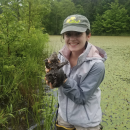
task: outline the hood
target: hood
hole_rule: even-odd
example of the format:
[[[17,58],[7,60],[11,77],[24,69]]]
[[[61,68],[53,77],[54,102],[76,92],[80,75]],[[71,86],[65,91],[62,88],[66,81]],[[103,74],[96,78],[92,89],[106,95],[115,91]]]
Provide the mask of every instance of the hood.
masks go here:
[[[100,59],[104,61],[107,59],[107,55],[105,51],[102,49],[89,43],[88,44],[88,48],[90,48],[90,50],[87,56],[87,59]],[[85,49],[85,51],[86,51],[86,50]]]
[[[79,56],[78,61],[79,63],[89,60],[97,60],[98,59],[103,61],[103,62],[107,59],[107,55],[105,51],[102,49],[96,46],[95,46],[88,42],[87,47],[81,55]],[[61,53],[66,59],[70,59],[69,58],[71,52],[66,45],[58,52]]]

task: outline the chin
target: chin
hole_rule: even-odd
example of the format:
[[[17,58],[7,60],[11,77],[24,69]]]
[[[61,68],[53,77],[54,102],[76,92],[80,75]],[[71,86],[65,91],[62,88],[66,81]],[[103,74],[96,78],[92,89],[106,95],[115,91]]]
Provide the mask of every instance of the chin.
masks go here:
[[[72,49],[69,50],[73,52],[78,52],[78,50]]]

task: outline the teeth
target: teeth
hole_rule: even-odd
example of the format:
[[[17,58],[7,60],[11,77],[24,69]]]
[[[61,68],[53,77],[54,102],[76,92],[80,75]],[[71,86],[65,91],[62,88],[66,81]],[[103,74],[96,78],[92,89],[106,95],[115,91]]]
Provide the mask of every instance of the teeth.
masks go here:
[[[72,44],[74,43],[69,43],[72,45],[77,45],[77,43]]]

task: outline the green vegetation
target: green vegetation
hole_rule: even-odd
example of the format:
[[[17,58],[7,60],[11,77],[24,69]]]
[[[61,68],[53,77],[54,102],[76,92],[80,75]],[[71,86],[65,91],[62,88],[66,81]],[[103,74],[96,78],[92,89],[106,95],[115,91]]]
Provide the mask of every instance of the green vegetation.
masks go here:
[[[0,4],[2,5],[0,8],[0,13],[4,12],[2,11],[4,10],[8,10],[8,16],[11,17],[11,16],[12,11],[14,12],[12,15],[14,17],[19,21],[28,21],[28,31],[30,30],[30,26],[35,26],[36,28],[40,27],[44,28],[43,32],[47,32],[51,35],[59,35],[62,28],[62,24],[64,19],[68,16],[74,14],[81,14],[86,16],[89,20],[91,24],[91,31],[93,35],[113,35],[111,36],[118,35],[129,35],[130,33],[130,0],[78,0],[28,0],[0,0]],[[8,20],[7,19],[6,24],[8,24]],[[7,5],[11,5],[9,7],[9,9]],[[3,8],[4,5],[7,8]]]
[[[17,1],[13,0],[9,4],[8,1],[3,1],[1,6],[2,12],[0,15],[0,129],[5,130],[9,128],[15,130],[26,129],[33,125],[37,124],[40,125],[40,123],[43,119],[47,123],[41,127],[39,127],[39,130],[43,128],[50,129],[52,122],[53,117],[56,115],[51,113],[55,113],[56,108],[54,108],[54,104],[56,104],[56,100],[51,93],[45,94],[45,84],[43,80],[45,73],[44,68],[45,68],[43,60],[48,56],[48,48],[47,44],[49,37],[47,33],[44,33],[44,30],[41,24],[41,19],[40,17],[42,13],[48,13],[50,9],[43,9],[47,7],[43,3],[45,2],[47,6],[47,0],[42,1],[38,0],[37,1],[33,0],[28,1],[28,0],[23,1],[17,0]],[[49,94],[51,96],[46,96]],[[49,1],[48,6],[49,8]]]
[[[69,15],[76,14],[81,14],[86,16],[89,20],[91,24],[91,31],[93,35],[113,35],[111,36],[118,35],[129,35],[130,33],[130,0],[85,0],[51,0],[51,9],[50,13],[45,16],[43,20],[42,18],[42,22],[46,29],[49,34],[54,35],[59,35],[62,28],[62,24],[64,19]]]
[[[96,19],[93,23],[92,27],[93,31],[93,33],[98,35],[101,34],[108,35],[106,34],[113,35],[122,35],[124,33],[128,33],[129,29],[130,29],[129,24],[130,17],[127,14],[127,9],[126,11],[125,7],[118,5],[120,4],[116,1],[114,4],[113,1],[110,5],[110,9],[105,11],[103,15],[99,16],[101,15],[97,14]]]

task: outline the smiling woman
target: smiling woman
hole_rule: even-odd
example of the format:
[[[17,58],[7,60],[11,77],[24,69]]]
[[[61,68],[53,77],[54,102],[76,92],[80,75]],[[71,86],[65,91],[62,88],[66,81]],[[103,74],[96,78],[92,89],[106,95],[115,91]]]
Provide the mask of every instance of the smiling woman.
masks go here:
[[[129,114],[130,106],[130,100],[129,102],[130,96],[130,91],[129,87],[130,82],[129,81],[125,79],[129,79],[130,75],[129,71],[127,70],[130,70],[130,60],[128,60],[130,56],[130,37],[126,36],[91,36],[91,37],[89,42],[104,49],[107,53],[108,57],[109,57],[105,63],[105,69],[106,67],[105,74],[105,78],[100,86],[100,88],[102,92],[101,97],[102,95],[101,102],[101,106],[103,114],[102,117],[102,124],[105,130],[110,130],[108,129],[114,130],[115,128],[124,130],[126,129],[130,129],[130,119],[129,121],[130,113]],[[51,35],[49,44],[50,48],[53,48],[53,51],[59,52],[57,51],[66,43],[61,42],[61,36],[57,36]]]
[[[104,63],[103,63],[106,59],[106,53],[101,49],[89,43],[90,37],[91,37],[90,28],[90,24],[88,20],[85,16],[79,15],[75,14],[77,15],[72,15],[67,17],[64,21],[63,26],[61,33],[63,36],[65,44],[64,46],[59,52],[58,59],[59,57],[60,62],[64,62],[66,61],[69,63],[65,65],[62,68],[67,77],[65,81],[65,82],[62,83],[58,89],[58,98],[59,106],[58,113],[57,126],[58,130],[64,129],[81,130],[81,129],[88,130],[100,130],[100,124],[102,119],[102,115],[100,106],[100,102],[101,92],[99,86],[103,80],[104,78],[105,70]],[[52,88],[52,83],[47,84]]]

